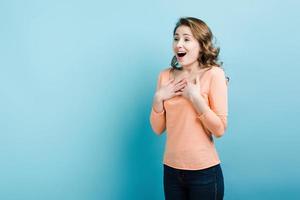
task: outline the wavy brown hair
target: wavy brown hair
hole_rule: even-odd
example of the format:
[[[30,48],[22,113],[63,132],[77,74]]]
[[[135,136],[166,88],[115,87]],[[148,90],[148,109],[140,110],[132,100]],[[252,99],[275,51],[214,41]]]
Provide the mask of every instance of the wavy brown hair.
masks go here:
[[[182,26],[186,26],[190,28],[192,33],[195,38],[199,42],[201,51],[199,52],[199,56],[198,61],[202,68],[209,68],[207,69],[214,67],[214,66],[221,67],[222,63],[223,62],[218,62],[218,57],[220,50],[220,48],[214,46],[212,41],[213,39],[213,35],[210,29],[205,22],[199,19],[191,17],[187,17],[183,18],[180,18],[176,24],[176,25],[173,32],[173,37],[178,27]],[[182,68],[183,67],[178,67],[178,64],[176,56],[173,56],[172,60],[171,61],[171,66],[175,69],[181,70]]]

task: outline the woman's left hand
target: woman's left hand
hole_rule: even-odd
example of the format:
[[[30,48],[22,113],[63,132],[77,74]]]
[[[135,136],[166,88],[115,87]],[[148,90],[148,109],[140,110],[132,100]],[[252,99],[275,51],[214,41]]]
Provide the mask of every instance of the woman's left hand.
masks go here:
[[[186,84],[186,85],[182,91],[183,91],[182,96],[189,100],[193,100],[193,99],[201,97],[201,89],[200,80],[200,76],[197,76],[195,80],[195,83],[192,82],[188,80]]]

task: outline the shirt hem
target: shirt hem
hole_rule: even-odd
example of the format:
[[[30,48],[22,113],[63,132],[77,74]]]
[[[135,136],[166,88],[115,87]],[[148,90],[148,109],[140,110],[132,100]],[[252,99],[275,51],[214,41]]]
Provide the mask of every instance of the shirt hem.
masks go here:
[[[221,164],[221,161],[219,160],[216,162],[215,162],[205,165],[201,165],[201,167],[183,167],[171,164],[164,161],[162,162],[163,164],[176,169],[189,170],[200,170],[212,167],[216,165]]]

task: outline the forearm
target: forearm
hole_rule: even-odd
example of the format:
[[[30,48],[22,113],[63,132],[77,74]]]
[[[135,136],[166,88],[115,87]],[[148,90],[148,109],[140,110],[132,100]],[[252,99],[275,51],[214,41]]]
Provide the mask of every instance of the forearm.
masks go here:
[[[153,99],[153,107],[156,112],[160,113],[164,111],[163,103],[163,99],[158,92],[156,92]]]
[[[196,95],[191,95],[191,97],[189,99],[192,103],[198,114],[201,115],[210,109],[208,105],[206,103],[202,96],[199,94],[194,94]]]
[[[166,126],[165,111],[163,107],[163,101],[161,97],[157,94],[154,95],[152,110],[151,109],[150,122],[151,126],[153,130],[156,134],[160,134],[164,131]]]
[[[194,95],[194,96],[190,98],[190,100],[192,103],[198,114],[198,117],[201,121],[204,126],[216,137],[221,137],[224,133],[227,125],[227,121],[226,116],[219,116],[213,111],[210,108],[206,103],[202,96],[200,94],[198,95]]]

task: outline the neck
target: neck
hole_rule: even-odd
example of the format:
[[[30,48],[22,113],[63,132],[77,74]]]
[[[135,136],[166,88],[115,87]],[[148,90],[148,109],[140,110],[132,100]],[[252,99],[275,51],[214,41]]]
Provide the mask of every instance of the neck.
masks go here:
[[[200,66],[198,62],[195,62],[189,65],[183,65],[182,67],[184,72],[185,72],[189,74],[195,73],[196,72],[200,70]]]

